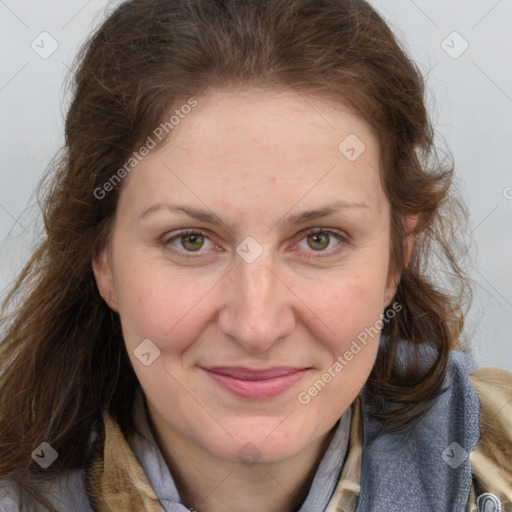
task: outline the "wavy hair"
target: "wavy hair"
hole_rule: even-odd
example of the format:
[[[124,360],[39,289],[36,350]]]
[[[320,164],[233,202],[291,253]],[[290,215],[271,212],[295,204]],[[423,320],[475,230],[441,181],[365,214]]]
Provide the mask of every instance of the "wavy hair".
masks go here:
[[[94,423],[106,407],[125,430],[130,428],[132,399],[138,384],[121,336],[119,320],[98,294],[91,263],[107,244],[122,183],[100,198],[97,193],[145,141],[168,112],[183,103],[183,98],[197,97],[227,86],[293,90],[348,105],[373,128],[379,140],[381,181],[392,208],[390,271],[402,273],[394,301],[403,307],[383,328],[384,340],[364,390],[386,430],[409,429],[429,408],[442,389],[451,350],[462,346],[459,341],[470,296],[467,280],[451,249],[451,242],[465,208],[452,194],[453,162],[442,163],[437,155],[432,125],[426,107],[424,78],[382,17],[365,0],[129,0],[116,7],[83,45],[72,68],[72,96],[65,123],[65,145],[49,166],[41,184],[44,237],[5,298],[2,309],[0,353],[0,479],[10,479],[52,510],[32,482],[82,467],[87,456],[88,439]],[[45,440],[58,451],[58,459],[44,472],[35,464],[30,455]],[[404,264],[405,215],[417,214],[414,249],[409,264]],[[404,340],[412,349],[405,365],[398,356],[398,340]],[[442,289],[431,269],[444,268],[451,285]],[[432,360],[422,358],[423,348],[431,349]]]

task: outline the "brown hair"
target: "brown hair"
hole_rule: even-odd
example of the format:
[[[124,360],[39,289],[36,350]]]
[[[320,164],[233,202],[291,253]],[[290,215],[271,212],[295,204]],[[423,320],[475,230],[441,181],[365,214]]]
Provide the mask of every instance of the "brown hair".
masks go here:
[[[119,333],[119,321],[99,295],[92,270],[92,261],[107,243],[121,185],[98,199],[93,192],[108,182],[161,122],[164,114],[183,103],[183,99],[228,86],[288,89],[348,104],[373,128],[379,140],[382,183],[392,208],[392,247],[389,272],[402,272],[395,299],[403,308],[383,329],[385,337],[365,390],[386,430],[408,428],[423,415],[441,392],[451,350],[458,346],[468,295],[466,281],[449,247],[461,206],[449,193],[454,166],[438,162],[432,128],[425,106],[423,78],[382,18],[364,0],[131,0],[117,7],[83,46],[74,65],[73,97],[65,123],[66,145],[49,168],[42,185],[45,236],[4,301],[1,318],[6,333],[0,345],[0,478],[9,478],[36,494],[29,477],[46,478],[66,470],[83,467],[91,428],[106,406],[124,429],[129,429],[132,398],[138,384]],[[433,256],[450,271],[453,287],[446,293],[427,277],[428,263]],[[45,440],[60,454],[51,467],[43,471],[31,460],[31,452]],[[404,265],[404,215],[418,213],[411,263]],[[397,351],[399,338],[415,348],[404,366]],[[422,360],[416,348],[431,347],[433,360]]]

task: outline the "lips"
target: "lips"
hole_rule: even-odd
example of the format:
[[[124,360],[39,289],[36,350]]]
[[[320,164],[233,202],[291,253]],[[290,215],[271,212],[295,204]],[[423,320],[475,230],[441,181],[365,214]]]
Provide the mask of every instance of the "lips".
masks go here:
[[[242,367],[214,366],[216,367],[200,367],[205,373],[224,389],[235,395],[246,398],[270,398],[278,395],[289,389],[302,378],[309,368],[283,367],[274,367],[266,369],[257,369]]]
[[[207,370],[218,374],[225,375],[244,380],[265,380],[292,374],[305,369],[306,368],[282,367],[275,367],[267,369],[252,369],[244,367],[236,367],[219,366],[206,368]]]

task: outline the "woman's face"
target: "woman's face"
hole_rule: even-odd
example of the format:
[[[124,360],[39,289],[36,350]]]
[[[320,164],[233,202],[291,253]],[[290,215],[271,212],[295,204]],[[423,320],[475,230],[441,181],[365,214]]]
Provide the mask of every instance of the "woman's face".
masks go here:
[[[247,456],[272,463],[297,454],[329,431],[358,394],[370,374],[380,338],[375,334],[381,314],[396,290],[387,281],[390,247],[390,208],[379,179],[378,142],[367,124],[344,107],[291,92],[221,91],[197,99],[198,104],[176,124],[168,141],[140,161],[124,181],[109,248],[93,265],[100,292],[110,306],[120,314],[127,351],[145,394],[156,429],[176,436],[217,457],[235,462]]]

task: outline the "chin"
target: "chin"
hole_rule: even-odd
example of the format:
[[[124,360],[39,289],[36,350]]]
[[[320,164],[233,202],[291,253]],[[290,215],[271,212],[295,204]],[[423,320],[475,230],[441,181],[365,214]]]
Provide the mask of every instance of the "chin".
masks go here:
[[[305,433],[293,432],[279,424],[284,419],[274,419],[258,423],[253,418],[251,426],[246,423],[227,429],[231,435],[226,434],[219,443],[211,443],[211,438],[206,448],[217,457],[232,462],[245,464],[249,466],[259,463],[275,463],[288,459],[303,450],[311,440]]]

